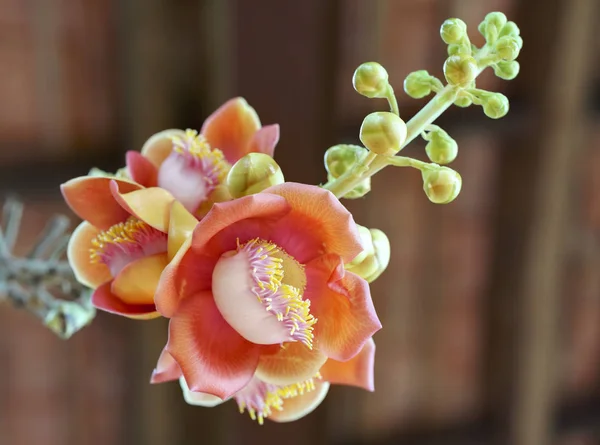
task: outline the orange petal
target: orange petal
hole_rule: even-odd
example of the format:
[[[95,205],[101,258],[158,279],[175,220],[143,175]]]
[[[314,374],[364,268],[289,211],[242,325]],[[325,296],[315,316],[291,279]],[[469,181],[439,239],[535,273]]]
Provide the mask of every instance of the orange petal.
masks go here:
[[[166,348],[180,366],[184,377],[191,391],[211,394],[225,400],[243,388],[251,379],[256,369],[261,351],[261,347],[251,343],[240,336],[221,316],[209,291],[183,299],[170,323],[168,344]]]
[[[120,189],[120,185],[116,182],[112,182],[110,187],[115,200],[132,215],[158,230],[167,234],[170,215],[170,209],[174,199],[170,193],[163,189],[155,187],[142,189],[127,193]]]
[[[194,228],[198,224],[198,220],[178,201],[174,201],[171,207],[168,231],[168,254],[169,260],[173,259],[178,250],[180,249],[186,239],[190,237]]]
[[[160,317],[160,313],[156,312],[154,305],[134,305],[126,304],[111,292],[111,286],[112,282],[107,282],[96,289],[92,295],[92,303],[97,308],[111,313],[124,316],[130,318],[144,320]]]
[[[107,177],[97,177],[85,176],[73,179],[61,185],[61,191],[66,202],[77,215],[101,230],[106,230],[116,224],[124,221],[129,217],[129,213],[118,204],[111,193],[110,183],[114,182],[122,193],[127,193],[142,188],[139,184],[119,179],[114,179]]]
[[[295,342],[291,343],[287,343],[275,354],[261,356],[256,372],[256,376],[262,381],[280,386],[285,386],[293,384],[297,382],[307,380],[315,376],[327,359],[326,355],[315,349],[311,350],[300,342]]]
[[[285,399],[283,403],[283,410],[281,411],[273,410],[272,414],[270,414],[268,418],[273,421],[282,423],[295,421],[309,414],[319,406],[325,398],[329,389],[329,383],[320,381],[315,381],[315,390],[287,399]]]
[[[280,128],[278,124],[274,124],[263,127],[255,133],[250,142],[248,153],[255,152],[263,153],[273,157],[275,149],[280,137]]]
[[[311,300],[311,311],[318,321],[315,325],[315,338],[318,343],[319,349],[329,357],[339,361],[347,361],[359,353],[365,344],[381,326],[373,305],[368,284],[365,280],[352,273],[344,271],[340,258],[335,255],[325,255],[306,265],[307,285],[304,296]]]
[[[84,220],[75,230],[70,237],[67,252],[69,263],[78,281],[86,286],[95,289],[100,285],[112,279],[109,268],[105,264],[92,262],[90,256],[90,250],[92,246],[92,241],[101,231],[98,229]]]
[[[171,154],[173,146],[171,138],[174,136],[185,137],[185,131],[178,129],[168,129],[155,134],[146,141],[141,150],[141,154],[145,157],[158,169],[165,159]]]
[[[313,236],[317,236],[326,253],[334,253],[340,255],[345,262],[349,262],[363,250],[358,229],[351,214],[332,193],[316,186],[287,182],[269,188],[263,191],[264,194],[274,194],[284,197],[293,210],[288,216],[290,224],[294,224],[297,220],[305,221],[304,224],[309,226],[304,230],[309,230]],[[286,220],[282,221],[281,225],[287,224]]]
[[[135,151],[128,151],[126,155],[126,163],[129,176],[136,182],[146,187],[155,187],[157,184],[157,180],[158,170],[150,160],[139,153]]]
[[[141,258],[132,262],[123,268],[113,281],[111,292],[119,298],[126,304],[133,305],[154,305],[154,295],[162,272],[168,263],[167,253],[160,253],[154,255]]]
[[[354,357],[346,362],[342,362],[330,359],[324,364],[320,371],[321,375],[324,380],[334,384],[339,384],[359,387],[370,391],[374,391],[374,369],[375,347],[374,339],[369,339],[358,354]]]
[[[245,99],[239,97],[230,100],[223,105],[207,118],[202,127],[201,134],[205,136],[212,148],[217,148],[221,150],[229,162],[233,164],[247,153],[254,134],[262,127],[258,116],[255,110],[247,103]]]
[[[150,382],[154,384],[162,383],[170,381],[177,380],[181,377],[181,370],[178,364],[168,352],[164,348],[159,357],[156,367],[153,371]]]

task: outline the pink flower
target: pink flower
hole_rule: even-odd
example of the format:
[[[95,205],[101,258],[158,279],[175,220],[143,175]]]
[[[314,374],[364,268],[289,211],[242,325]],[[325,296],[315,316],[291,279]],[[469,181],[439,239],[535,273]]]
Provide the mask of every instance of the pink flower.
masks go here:
[[[231,166],[246,154],[253,152],[260,152],[272,156],[279,137],[279,125],[262,126],[254,109],[242,98],[234,98],[225,103],[205,121],[199,134],[192,130],[166,130],[154,135],[144,144],[141,153],[131,151],[127,153],[127,170],[133,180],[145,187],[157,186],[168,191],[192,213],[204,213],[208,210],[200,207],[208,201],[220,201],[229,199],[227,190],[223,183]]]
[[[191,390],[216,396],[224,400],[241,391],[255,377],[266,383],[283,387],[313,378],[327,360],[348,361],[358,354],[371,337],[381,326],[374,309],[367,281],[344,269],[343,262],[350,262],[362,249],[357,229],[351,215],[331,193],[318,187],[286,182],[250,196],[216,204],[194,229],[191,237],[185,240],[161,277],[155,297],[156,309],[171,320],[166,351],[174,359]]]

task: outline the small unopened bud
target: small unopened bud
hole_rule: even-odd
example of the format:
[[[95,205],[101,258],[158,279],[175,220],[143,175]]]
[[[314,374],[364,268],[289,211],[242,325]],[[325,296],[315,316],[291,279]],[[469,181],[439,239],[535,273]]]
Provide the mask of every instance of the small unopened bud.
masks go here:
[[[504,27],[507,22],[507,18],[505,14],[501,12],[492,12],[487,14],[484,20],[487,24],[495,27],[499,31]]]
[[[388,239],[384,232],[378,229],[368,229],[362,226],[358,226],[361,241],[364,250],[350,263],[345,265],[345,269],[358,275],[370,283],[380,276],[387,267],[390,260],[390,244]]]
[[[432,170],[427,169],[422,172],[425,193],[431,202],[438,204],[447,204],[454,200],[460,192],[462,185],[462,178],[457,172],[447,167],[440,167]]]
[[[326,152],[324,158],[325,167],[331,179],[338,178],[360,161],[368,154],[368,150],[362,147],[356,145],[340,144],[329,148]]]
[[[468,44],[452,44],[448,45],[448,51],[447,51],[449,56],[471,56],[472,54],[472,49],[470,43]]]
[[[388,89],[388,74],[384,67],[378,63],[374,62],[368,62],[362,64],[355,70],[353,78],[353,86],[358,93],[369,98],[381,98],[386,97]]]
[[[374,153],[381,155],[393,155],[401,149],[406,137],[407,131],[405,122],[400,117],[393,113],[387,112],[375,112],[366,116],[361,126],[360,133],[360,139],[367,148]]]
[[[452,162],[456,159],[458,152],[458,146],[455,140],[448,135],[445,131],[438,127],[427,135],[429,141],[425,148],[428,158],[433,162],[439,164],[447,164]]]
[[[470,85],[476,77],[478,73],[478,68],[477,63],[473,57],[456,55],[454,56],[450,56],[446,61],[444,65],[444,74],[446,79],[450,85],[461,87],[466,87]]]
[[[473,102],[471,97],[466,95],[457,98],[454,102],[455,105],[460,107],[463,108],[469,107]]]
[[[485,97],[482,104],[484,112],[487,116],[493,119],[497,119],[503,117],[508,113],[509,109],[509,102],[507,97],[500,93],[492,93]]]
[[[425,70],[419,70],[409,74],[406,78],[404,82],[404,89],[407,94],[412,98],[419,99],[424,97],[430,94],[432,90],[432,76]]]
[[[283,183],[284,177],[280,167],[271,156],[261,153],[249,153],[237,161],[230,170],[227,177],[227,186],[233,198],[237,198],[257,193],[271,186]]]
[[[485,38],[488,44],[493,44],[499,36],[501,31],[507,22],[507,18],[503,13],[499,12],[488,13],[483,22],[481,22],[478,28],[480,32]]]
[[[518,57],[520,50],[519,42],[516,40],[521,38],[520,37],[504,36],[497,40],[495,47],[496,53],[498,57],[505,61],[514,61]]]
[[[519,62],[515,61],[501,61],[494,65],[494,72],[496,76],[502,79],[507,80],[511,80],[515,78],[518,74],[520,70],[520,66]]]
[[[461,42],[466,35],[467,27],[464,21],[460,20],[462,19],[455,18],[445,20],[441,27],[440,32],[441,37],[444,42],[448,44],[457,44]]]
[[[513,36],[515,37],[520,35],[520,30],[516,24],[516,23],[512,21],[508,21],[502,28],[499,34],[499,37],[508,36]]]

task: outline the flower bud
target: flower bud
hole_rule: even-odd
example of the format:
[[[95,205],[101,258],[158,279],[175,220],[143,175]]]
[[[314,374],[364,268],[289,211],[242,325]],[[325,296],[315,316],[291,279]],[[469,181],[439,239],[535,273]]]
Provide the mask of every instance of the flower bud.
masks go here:
[[[471,56],[472,54],[472,49],[470,44],[452,44],[448,45],[448,55],[451,56],[457,55],[460,56]]]
[[[501,61],[493,66],[495,75],[500,78],[506,80],[511,80],[515,78],[518,74],[520,70],[520,66],[519,62],[515,61]]]
[[[498,57],[505,61],[514,61],[518,56],[521,48],[517,39],[521,37],[504,36],[497,40],[495,47],[496,53]]]
[[[368,150],[362,147],[354,145],[340,144],[329,148],[326,152],[324,157],[325,167],[332,180],[339,177],[351,168],[368,154]]]
[[[507,18],[505,14],[501,12],[491,12],[486,15],[484,22],[488,24],[488,26],[494,26],[498,32],[504,27],[507,22]]]
[[[460,107],[465,108],[473,104],[472,98],[470,96],[464,95],[466,96],[461,96],[457,98],[454,102],[455,105]]]
[[[273,185],[284,183],[284,176],[279,166],[272,157],[263,153],[249,153],[237,161],[230,170],[227,177],[227,186],[233,198],[237,198],[257,193]]]
[[[478,73],[478,68],[477,63],[473,57],[456,55],[454,56],[450,56],[446,61],[444,65],[444,74],[446,79],[450,85],[461,87],[466,87],[470,85],[476,77]]]
[[[386,97],[388,88],[388,74],[384,67],[378,63],[374,62],[368,62],[362,64],[355,70],[353,78],[353,86],[358,93],[369,98],[381,98]]]
[[[493,119],[497,119],[503,117],[508,113],[509,109],[509,102],[507,97],[500,93],[491,93],[485,97],[482,104],[484,112],[487,116]]]
[[[428,158],[433,162],[439,164],[447,164],[452,162],[456,159],[458,152],[458,146],[455,140],[448,135],[445,131],[438,127],[436,130],[432,131],[428,134],[428,142],[425,148]]]
[[[440,32],[441,37],[444,42],[448,44],[457,44],[461,42],[467,34],[467,27],[465,23],[461,19],[455,18],[445,20],[441,27]]]
[[[385,233],[378,229],[369,229],[359,225],[358,227],[362,245],[364,250],[351,262],[345,265],[345,269],[358,275],[370,283],[380,276],[387,267],[390,259],[390,243]]]
[[[491,44],[495,42],[499,35],[501,31],[507,22],[507,19],[504,13],[498,12],[488,13],[483,22],[481,22],[478,28],[480,32],[485,38],[487,42]]]
[[[401,149],[406,137],[407,132],[406,125],[402,119],[394,113],[386,112],[375,112],[366,116],[361,126],[360,133],[360,139],[367,148],[374,153],[381,155],[393,155]]]
[[[447,204],[454,200],[460,192],[462,184],[462,178],[457,172],[447,167],[437,167],[439,168],[423,170],[422,174],[424,185],[424,191],[431,202],[438,204]]]
[[[516,24],[516,23],[512,21],[508,21],[502,28],[499,34],[499,37],[508,36],[520,36],[520,30]]]
[[[425,70],[419,70],[409,74],[406,78],[404,82],[404,89],[407,94],[411,97],[417,99],[422,98],[430,94],[432,90],[432,76]]]

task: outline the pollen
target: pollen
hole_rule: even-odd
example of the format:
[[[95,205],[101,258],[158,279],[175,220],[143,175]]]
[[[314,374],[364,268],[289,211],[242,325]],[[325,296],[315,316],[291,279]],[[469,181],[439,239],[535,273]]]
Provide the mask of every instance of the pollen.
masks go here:
[[[200,134],[195,130],[187,129],[184,137],[176,136],[172,136],[171,140],[173,144],[173,151],[184,157],[195,167],[202,170],[211,186],[215,186],[225,181],[227,175],[230,168],[229,164],[226,160],[222,151],[217,148],[212,148],[204,136]]]

